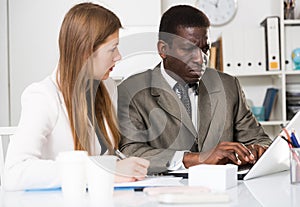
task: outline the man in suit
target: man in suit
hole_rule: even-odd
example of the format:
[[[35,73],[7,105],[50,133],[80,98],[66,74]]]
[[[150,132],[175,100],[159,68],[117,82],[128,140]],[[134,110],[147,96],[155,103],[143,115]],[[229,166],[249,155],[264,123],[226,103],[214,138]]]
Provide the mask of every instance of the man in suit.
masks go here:
[[[259,158],[269,145],[271,141],[254,117],[246,104],[246,100],[239,83],[236,78],[213,69],[207,68],[210,47],[209,32],[210,23],[206,15],[194,7],[180,5],[171,8],[165,12],[161,19],[157,46],[162,62],[152,70],[148,70],[130,77],[118,86],[118,114],[122,138],[120,144],[120,148],[125,154],[143,157],[150,160],[149,173],[157,173],[165,171],[182,169],[203,163],[210,164],[224,164],[228,162],[238,164],[254,163]]]

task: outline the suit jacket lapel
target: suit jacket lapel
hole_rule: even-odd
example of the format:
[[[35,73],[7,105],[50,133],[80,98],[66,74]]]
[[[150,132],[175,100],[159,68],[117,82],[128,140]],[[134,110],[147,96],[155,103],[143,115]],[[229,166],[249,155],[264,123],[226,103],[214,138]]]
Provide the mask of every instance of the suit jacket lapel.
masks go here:
[[[195,137],[197,137],[197,133],[191,119],[190,118],[186,110],[178,97],[170,86],[166,81],[161,74],[160,69],[160,65],[159,65],[153,70],[151,80],[151,92],[152,96],[156,98],[157,100],[158,105],[164,110],[171,115],[182,122],[191,132],[194,136]],[[174,104],[174,100],[176,100],[176,103],[180,103],[177,108],[176,105],[178,104]]]
[[[220,142],[218,138],[219,134],[218,133],[220,129],[215,128],[219,126],[215,123],[226,122],[221,117],[218,113],[226,113],[226,107],[221,104],[225,101],[220,99],[226,98],[224,94],[224,89],[222,85],[222,82],[216,70],[207,68],[199,84],[199,95],[198,104],[199,108],[198,119],[198,124],[199,128],[198,135],[199,133],[198,147],[199,151],[203,151],[204,141],[206,146],[215,146],[216,142]]]
[[[199,83],[199,87],[198,106],[198,120],[197,118],[198,124],[198,140],[198,146],[200,152],[202,148],[204,142],[212,119],[211,114],[212,113],[211,106],[210,98],[207,90],[202,81]]]

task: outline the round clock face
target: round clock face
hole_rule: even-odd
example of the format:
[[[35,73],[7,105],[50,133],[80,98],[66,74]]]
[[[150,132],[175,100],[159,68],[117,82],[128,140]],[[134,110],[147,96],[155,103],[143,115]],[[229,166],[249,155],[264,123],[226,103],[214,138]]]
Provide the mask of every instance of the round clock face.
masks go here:
[[[236,13],[237,9],[237,0],[199,0],[197,1],[196,2],[196,7],[197,7],[207,15],[212,25],[216,26],[223,25],[227,23],[232,20]]]

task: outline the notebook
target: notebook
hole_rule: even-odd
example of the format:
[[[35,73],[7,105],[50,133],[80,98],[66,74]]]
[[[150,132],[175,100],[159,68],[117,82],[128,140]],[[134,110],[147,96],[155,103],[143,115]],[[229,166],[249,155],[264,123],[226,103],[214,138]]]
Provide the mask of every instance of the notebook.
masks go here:
[[[257,177],[287,170],[289,169],[289,148],[287,142],[280,137],[280,135],[282,135],[286,137],[285,133],[282,131],[279,136],[275,138],[270,146],[266,151],[260,158],[251,168],[248,172],[238,172],[239,174],[239,179],[246,180],[248,180]],[[298,112],[292,119],[288,124],[286,127],[287,131],[291,132],[294,128],[296,130],[296,134],[300,135],[300,112]]]
[[[244,168],[239,169],[238,174],[238,179],[243,180],[248,180],[253,178],[278,172],[288,170],[289,168],[289,149],[288,145],[285,140],[279,137],[276,137],[270,146],[266,151],[260,158],[251,168],[247,169],[242,169]]]

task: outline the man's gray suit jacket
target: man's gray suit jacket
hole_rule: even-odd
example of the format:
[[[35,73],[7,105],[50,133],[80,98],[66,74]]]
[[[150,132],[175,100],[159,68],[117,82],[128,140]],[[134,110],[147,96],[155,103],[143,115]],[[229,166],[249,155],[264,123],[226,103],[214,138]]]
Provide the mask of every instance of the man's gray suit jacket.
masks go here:
[[[120,150],[126,154],[132,156],[144,157],[150,161],[149,173],[157,173],[166,171],[175,152],[183,150],[200,151],[207,151],[213,148],[221,141],[229,141],[240,142],[246,145],[256,143],[265,145],[269,145],[271,141],[260,125],[253,116],[246,103],[245,96],[241,89],[239,82],[236,78],[216,70],[207,68],[199,83],[198,92],[198,117],[197,125],[198,130],[196,130],[188,114],[180,100],[170,86],[163,77],[160,70],[159,64],[156,68],[132,76],[122,82],[118,87],[118,113],[121,135]]]

